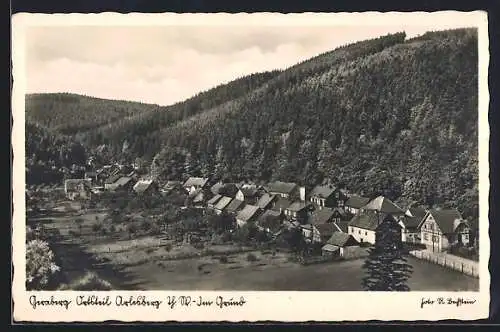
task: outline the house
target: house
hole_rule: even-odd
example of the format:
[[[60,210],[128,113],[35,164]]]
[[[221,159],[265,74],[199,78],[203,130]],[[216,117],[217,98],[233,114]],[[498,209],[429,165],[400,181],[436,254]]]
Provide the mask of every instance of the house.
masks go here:
[[[238,227],[241,227],[246,224],[254,221],[260,216],[261,212],[261,211],[258,206],[252,205],[245,205],[245,207],[237,214],[236,219]]]
[[[91,180],[92,183],[96,183],[98,180],[98,176],[96,171],[86,171],[84,174],[84,178],[87,179]]]
[[[91,181],[87,179],[67,179],[64,183],[64,189],[66,197],[71,200],[80,199],[85,199],[83,200],[91,199]]]
[[[251,187],[245,187],[247,188],[242,188],[238,190],[235,196],[235,199],[242,201],[246,202],[245,203],[254,205],[256,204],[258,200],[258,196],[259,192],[258,192],[257,188]]]
[[[205,203],[206,194],[204,190],[200,189],[196,189],[196,190],[190,192],[188,196],[188,199],[194,207],[198,207],[199,208],[203,207],[204,201]]]
[[[232,197],[236,197],[235,196],[239,189],[237,185],[233,183],[227,183],[217,182],[217,183],[213,185],[210,189],[211,193],[215,195],[220,194],[224,196]]]
[[[284,198],[289,198],[294,199],[299,197],[301,189],[296,183],[276,181],[270,183],[265,186],[265,190],[272,195],[277,195]]]
[[[133,186],[133,190],[136,194],[141,195],[147,195],[152,193],[156,191],[157,187],[157,186],[156,182],[150,179],[151,180],[142,179],[144,180],[140,180]]]
[[[205,188],[207,184],[209,179],[207,178],[194,177],[190,177],[183,185],[183,186],[189,193],[193,192],[199,189],[203,189]]]
[[[217,214],[221,214],[224,210],[230,203],[232,201],[232,197],[222,196],[215,205],[214,208],[214,209]]]
[[[127,191],[131,190],[134,184],[133,178],[129,177],[121,176],[113,183],[109,183],[105,184],[105,189],[111,191],[119,191],[117,190],[123,191]]]
[[[311,224],[300,225],[304,238],[307,242],[316,243],[326,243],[327,239],[331,237],[334,232],[339,232],[339,228],[333,223],[326,223],[324,224],[319,224],[315,225]]]
[[[317,186],[312,189],[310,195],[310,199],[309,197],[310,202],[314,204],[320,209],[327,207],[331,208],[338,207],[343,208],[347,199],[346,195],[342,191],[335,187],[331,186]]]
[[[374,211],[366,211],[362,214],[355,215],[349,222],[348,225],[348,234],[352,235],[358,242],[362,243],[366,243],[375,244],[376,240],[376,231],[380,225],[387,222],[394,223],[398,226],[400,232],[400,227],[396,219],[393,215],[385,213]]]
[[[275,234],[277,232],[281,229],[281,224],[283,220],[283,214],[276,211],[269,210],[265,210],[257,219],[257,224],[258,228],[267,232]]]
[[[118,173],[116,174],[110,175],[109,177],[105,179],[104,184],[104,186],[106,190],[111,190],[108,188],[115,188],[114,184],[122,177],[122,175]]]
[[[474,246],[476,250],[479,250],[479,220],[476,218],[475,218],[470,221],[469,222],[471,232],[470,237],[470,242],[473,243]]]
[[[209,200],[208,199],[207,206],[208,208],[213,209],[215,208],[215,206],[217,203],[222,197],[222,195],[217,194]]]
[[[309,216],[309,214],[313,209],[312,205],[310,203],[301,201],[296,201],[288,206],[284,211],[285,216],[291,219],[298,220],[296,221],[302,222],[306,222]]]
[[[363,207],[371,200],[368,198],[355,195],[349,197],[347,201],[345,203],[345,208],[347,212],[354,214],[361,212],[362,207]]]
[[[348,247],[353,247],[359,245],[358,241],[351,235],[341,232],[334,232],[331,237],[327,240],[325,245],[322,247],[322,251],[323,255],[343,257],[345,256],[345,252]]]
[[[361,209],[365,211],[376,211],[388,214],[395,216],[403,216],[406,212],[389,199],[383,196],[378,196],[365,205]]]
[[[226,207],[226,212],[233,214],[237,213],[238,212],[245,206],[245,202],[237,199],[233,199],[230,204]]]
[[[468,246],[470,243],[470,234],[471,228],[468,222],[462,218],[461,214],[457,210],[453,209],[441,210],[433,209],[428,211],[418,227],[421,232],[421,243],[433,251],[441,252],[446,250],[453,245]]]
[[[400,224],[402,227],[402,241],[412,243],[421,243],[420,231],[418,227],[427,213],[427,209],[420,207],[411,207],[406,210],[404,218],[401,219]]]
[[[271,195],[267,193],[264,193],[258,200],[256,205],[263,210],[266,210],[272,208],[274,204],[278,197],[274,195]]]
[[[272,206],[272,210],[277,211],[281,213],[284,213],[287,208],[292,204],[290,200],[289,199],[277,196],[278,197],[275,201],[274,205]]]
[[[319,210],[315,210],[310,216],[308,220],[308,223],[315,225],[330,223],[334,222],[335,214],[333,209],[328,208],[324,208]]]

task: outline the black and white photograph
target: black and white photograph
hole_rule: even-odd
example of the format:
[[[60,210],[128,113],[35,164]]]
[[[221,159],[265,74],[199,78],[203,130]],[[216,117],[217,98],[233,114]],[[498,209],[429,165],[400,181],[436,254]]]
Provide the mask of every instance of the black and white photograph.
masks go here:
[[[15,222],[18,259],[24,263],[24,292],[57,291],[136,291],[265,292],[321,292],[341,299],[351,292],[394,294],[405,292],[442,292],[453,296],[451,309],[464,311],[477,300],[459,296],[462,292],[478,296],[488,290],[488,153],[487,86],[479,71],[488,64],[480,57],[489,51],[480,47],[480,24],[485,17],[464,14],[463,19],[392,19],[395,15],[373,21],[347,18],[300,19],[301,14],[249,14],[215,20],[216,14],[162,24],[160,19],[126,20],[101,19],[61,20],[56,24],[25,24],[22,28],[22,51],[20,72],[23,77],[17,91],[20,108],[13,111],[14,122],[21,121],[20,140],[13,156],[24,156],[14,171],[20,179],[15,190],[26,208]],[[435,300],[431,297],[416,304],[416,310]],[[486,101],[481,101],[482,89],[486,89]],[[203,299],[193,296],[193,304]]]

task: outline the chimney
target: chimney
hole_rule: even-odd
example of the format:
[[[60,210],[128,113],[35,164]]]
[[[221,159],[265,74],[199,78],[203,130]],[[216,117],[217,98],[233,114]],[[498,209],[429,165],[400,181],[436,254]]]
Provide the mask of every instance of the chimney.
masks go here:
[[[300,200],[304,202],[306,199],[306,190],[304,186],[301,186],[299,189],[300,196]]]

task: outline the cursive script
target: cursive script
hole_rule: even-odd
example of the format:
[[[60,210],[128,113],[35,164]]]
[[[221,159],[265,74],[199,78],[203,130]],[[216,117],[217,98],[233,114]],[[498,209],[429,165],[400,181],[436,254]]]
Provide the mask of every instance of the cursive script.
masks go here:
[[[56,299],[53,295],[52,297],[51,295],[49,299],[40,299],[35,296],[35,295],[31,295],[33,296],[30,296],[29,301],[33,309],[37,309],[38,306],[58,306],[63,307],[67,310],[72,301],[71,300],[63,299]]]
[[[445,298],[443,297],[438,297],[434,299],[430,298],[421,298],[420,308],[424,308],[424,306],[429,305],[453,305],[458,307],[464,305],[471,305],[476,303],[476,299],[469,299],[461,297],[452,298],[452,297]]]

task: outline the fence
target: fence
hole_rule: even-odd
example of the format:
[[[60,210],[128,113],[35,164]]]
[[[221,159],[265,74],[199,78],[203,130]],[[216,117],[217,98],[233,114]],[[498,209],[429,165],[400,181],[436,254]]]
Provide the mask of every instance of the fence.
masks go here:
[[[432,263],[451,269],[473,277],[479,278],[479,269],[477,265],[472,262],[468,263],[452,258],[447,255],[434,255],[431,253],[421,250],[413,250],[415,251],[410,251],[410,255],[423,260],[426,260]]]

